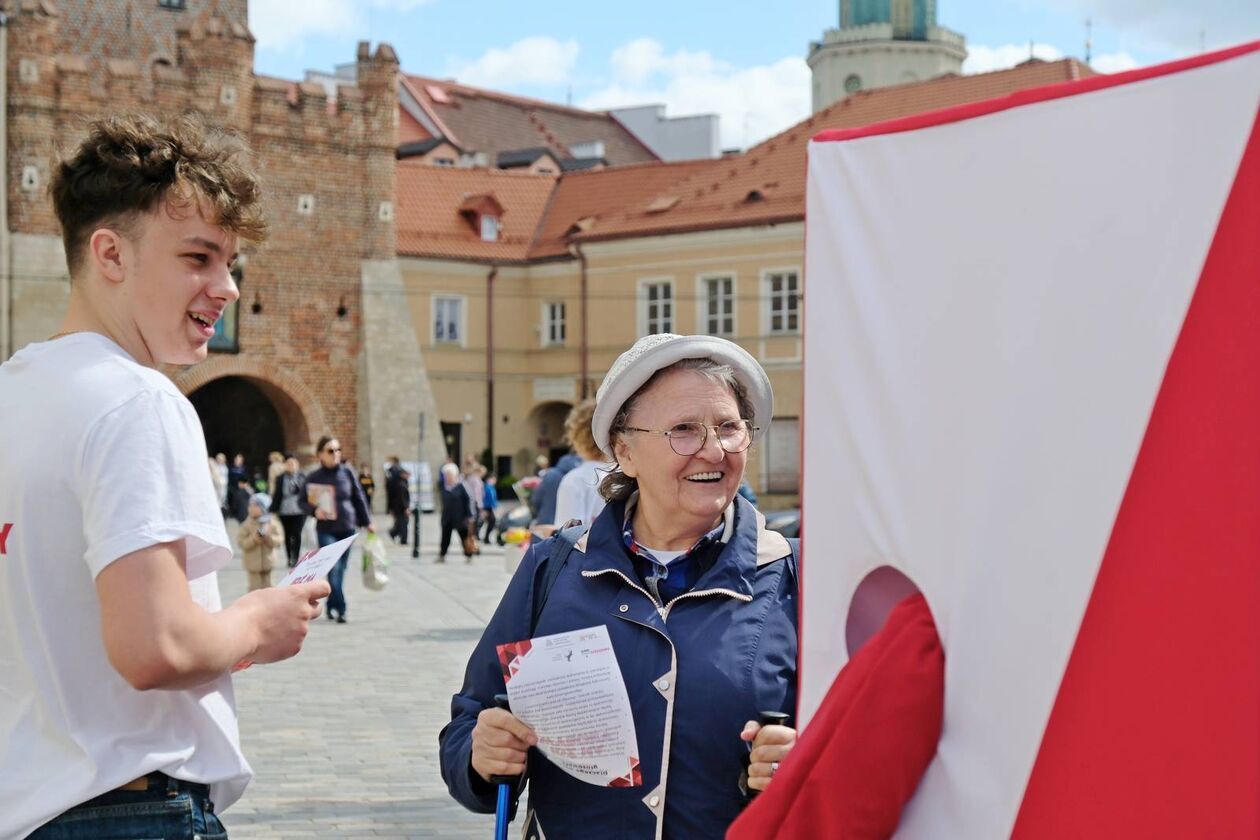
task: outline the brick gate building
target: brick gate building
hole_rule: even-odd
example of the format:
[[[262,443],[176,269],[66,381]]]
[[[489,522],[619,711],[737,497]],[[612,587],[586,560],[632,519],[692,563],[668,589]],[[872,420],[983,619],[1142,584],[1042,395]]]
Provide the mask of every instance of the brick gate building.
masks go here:
[[[255,463],[270,447],[311,455],[313,440],[323,433],[338,435],[353,461],[379,464],[388,453],[417,458],[421,424],[428,424],[424,457],[441,463],[441,436],[418,343],[400,302],[403,292],[395,252],[393,215],[398,61],[391,46],[360,44],[356,58],[357,85],[338,88],[332,97],[320,85],[256,76],[244,0],[11,0],[6,5],[3,150],[7,190],[0,212],[0,359],[55,332],[68,299],[69,285],[60,236],[46,191],[55,151],[78,141],[88,120],[114,110],[141,109],[168,114],[194,110],[247,136],[262,170],[271,241],[256,249],[245,249],[237,309],[222,321],[207,362],[167,373],[191,397],[213,383],[215,399],[270,406],[271,410],[234,418],[239,428],[206,428],[210,444],[244,450]]]

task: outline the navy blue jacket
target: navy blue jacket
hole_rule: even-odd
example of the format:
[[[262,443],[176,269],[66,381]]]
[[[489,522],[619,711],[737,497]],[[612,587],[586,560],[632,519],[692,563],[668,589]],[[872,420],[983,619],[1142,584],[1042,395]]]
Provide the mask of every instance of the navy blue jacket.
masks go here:
[[[560,770],[535,749],[530,751],[527,819],[549,840],[596,837],[620,840],[659,838],[721,838],[746,802],[738,785],[748,747],[738,738],[744,724],[766,709],[796,713],[797,581],[788,540],[764,528],[764,518],[742,498],[735,497],[731,536],[693,589],[659,608],[643,587],[621,539],[625,503],[609,503],[572,554],[552,587],[533,637],[603,625],[608,629],[633,709],[644,785],[634,788],[602,788],[581,782]],[[553,537],[528,551],[469,661],[463,686],[452,702],[452,719],[439,736],[442,775],[452,795],[472,811],[494,813],[496,792],[471,769],[471,733],[478,715],[505,689],[495,645],[529,638],[535,589],[542,580],[539,564],[559,542]]]
[[[541,525],[553,525],[560,526],[565,523],[554,523],[559,485],[565,475],[582,463],[583,458],[571,452],[559,458],[556,464],[547,470],[533,494],[531,501],[535,514],[535,522]]]
[[[358,479],[345,464],[339,464],[334,468],[319,467],[306,476],[306,484],[334,485],[337,520],[316,520],[317,533],[327,533],[344,537],[370,524],[371,520],[365,495]],[[309,514],[314,515],[314,508],[306,498],[301,498],[302,507]]]

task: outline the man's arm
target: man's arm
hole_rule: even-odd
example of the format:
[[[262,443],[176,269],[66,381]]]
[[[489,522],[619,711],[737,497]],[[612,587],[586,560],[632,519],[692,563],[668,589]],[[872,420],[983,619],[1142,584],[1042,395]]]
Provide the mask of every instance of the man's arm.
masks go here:
[[[185,553],[183,540],[149,546],[110,563],[95,579],[101,610],[102,636],[111,665],[137,690],[186,688],[208,682],[245,660],[263,664],[289,658],[300,651],[310,620],[321,613],[317,601],[329,593],[327,581],[259,590],[244,596],[220,612],[210,613],[193,602],[184,569]]]

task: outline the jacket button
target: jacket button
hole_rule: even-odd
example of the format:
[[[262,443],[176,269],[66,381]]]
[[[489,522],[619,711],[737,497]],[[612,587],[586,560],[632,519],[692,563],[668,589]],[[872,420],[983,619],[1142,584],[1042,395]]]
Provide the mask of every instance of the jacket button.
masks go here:
[[[649,798],[649,805],[653,808],[659,807],[660,802],[659,796],[654,795]]]
[[[666,679],[661,679],[657,684],[658,689],[661,691],[666,691],[669,689],[670,685],[669,681]]]
[[[619,612],[624,613],[628,612],[629,608],[627,604],[621,604],[619,607]]]

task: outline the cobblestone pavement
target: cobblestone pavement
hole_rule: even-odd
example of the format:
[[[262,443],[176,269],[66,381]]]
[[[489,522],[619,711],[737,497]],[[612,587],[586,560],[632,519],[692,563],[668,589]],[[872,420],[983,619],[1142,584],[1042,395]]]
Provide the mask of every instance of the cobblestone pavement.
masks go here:
[[[439,774],[437,733],[449,718],[449,698],[460,687],[465,663],[508,582],[501,547],[488,546],[468,565],[454,544],[446,564],[436,565],[437,518],[424,517],[421,559],[412,560],[409,548],[391,546],[390,584],[382,592],[367,591],[360,582],[357,546],[346,576],[347,624],[316,620],[302,652],[289,662],[251,668],[235,678],[243,748],[257,775],[242,799],[222,815],[233,840],[256,838],[485,838],[493,835],[493,815],[472,815],[448,796]],[[219,576],[225,603],[245,592],[246,580],[238,561]],[[389,517],[377,516],[383,533]]]

